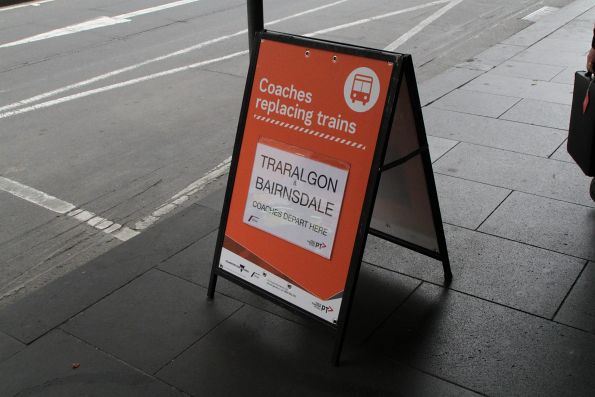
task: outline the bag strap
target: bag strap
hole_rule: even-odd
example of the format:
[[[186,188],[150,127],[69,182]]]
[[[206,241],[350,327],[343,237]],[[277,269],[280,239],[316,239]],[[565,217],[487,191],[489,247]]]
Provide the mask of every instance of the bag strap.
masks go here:
[[[587,111],[590,101],[590,90],[594,80],[593,80],[591,72],[587,72],[586,75],[590,80],[589,84],[586,91],[585,96],[583,100],[582,107],[583,114],[585,114]]]

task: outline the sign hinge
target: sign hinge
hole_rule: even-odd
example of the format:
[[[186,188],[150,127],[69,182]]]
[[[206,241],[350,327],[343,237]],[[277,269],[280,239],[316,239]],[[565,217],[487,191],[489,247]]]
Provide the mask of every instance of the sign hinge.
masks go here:
[[[403,164],[416,156],[421,153],[428,150],[428,148],[426,147],[422,147],[418,149],[417,149],[406,155],[385,165],[380,168],[381,171],[385,171],[400,165]]]

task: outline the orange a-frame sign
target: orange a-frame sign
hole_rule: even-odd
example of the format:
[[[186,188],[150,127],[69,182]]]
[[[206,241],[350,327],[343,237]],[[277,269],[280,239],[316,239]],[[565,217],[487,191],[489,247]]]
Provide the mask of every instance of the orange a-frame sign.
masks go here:
[[[236,140],[209,289],[209,297],[213,296],[217,275],[224,276],[275,301],[342,330],[345,323],[363,252],[382,171],[393,122],[399,84],[403,73],[403,55],[277,33],[265,32],[258,35],[258,46],[252,58]]]

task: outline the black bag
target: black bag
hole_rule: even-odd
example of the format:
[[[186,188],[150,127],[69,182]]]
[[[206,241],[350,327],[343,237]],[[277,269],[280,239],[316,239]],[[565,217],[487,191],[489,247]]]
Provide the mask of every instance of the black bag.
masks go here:
[[[567,146],[567,151],[587,176],[594,176],[595,172],[595,84],[593,84],[593,76],[589,73],[580,71],[575,73],[575,79],[569,131]]]

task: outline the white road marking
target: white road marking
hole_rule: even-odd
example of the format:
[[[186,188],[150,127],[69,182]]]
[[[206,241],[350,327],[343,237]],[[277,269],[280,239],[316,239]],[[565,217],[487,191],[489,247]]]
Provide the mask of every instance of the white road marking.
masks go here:
[[[120,229],[115,233],[112,233],[113,236],[122,241],[126,241],[140,234],[139,232],[131,229],[127,227],[123,227]]]
[[[196,2],[202,0],[180,0],[174,2],[139,10],[132,12],[119,15],[112,17],[102,16],[95,19],[72,25],[63,28],[57,29],[1,45],[0,48],[10,47],[62,36],[90,30],[122,23],[130,22],[130,19],[138,16],[156,12],[183,5]]]
[[[64,214],[76,208],[73,204],[69,203],[25,185],[7,178],[0,176],[0,189],[13,195],[21,198],[29,202],[36,204],[53,212]]]
[[[121,82],[71,95],[44,102],[34,105],[28,107],[20,108],[16,110],[0,113],[0,119],[28,112],[45,108],[82,98],[92,95],[132,85],[157,78],[166,76],[215,63],[247,54],[249,50],[245,50],[204,61],[199,62],[181,67],[175,68],[160,72]]]
[[[151,214],[142,219],[135,224],[134,229],[138,231],[144,230],[159,220],[163,216],[172,211],[188,200],[193,195],[201,190],[215,180],[229,171],[231,161],[231,157],[228,157],[205,175],[199,179],[193,182],[172,197],[165,203],[160,206]]]
[[[20,40],[15,41],[0,45],[0,48],[10,47],[28,43],[71,34],[90,30],[102,27],[115,25],[116,24],[130,22],[130,20],[103,16],[92,20],[58,29],[57,29],[33,36]]]
[[[31,6],[38,6],[45,3],[53,2],[55,0],[38,0],[40,1],[30,2],[28,3],[11,6],[3,7],[0,8],[0,12],[12,10]]]
[[[187,4],[196,2],[202,0],[180,0],[173,2],[164,4],[152,7],[131,12],[119,15],[115,18],[123,18],[125,19],[156,12],[168,9]]]
[[[95,216],[94,215],[94,214],[88,211],[78,209],[68,214],[72,216],[76,217],[74,218],[82,222],[86,222]]]
[[[78,88],[133,70],[152,63],[188,53],[218,42],[219,42],[248,33],[246,29],[234,33],[218,37],[214,39],[208,40],[186,48],[167,54],[119,69],[76,83],[47,92],[13,103],[0,107],[0,112],[12,109],[32,103]],[[266,23],[265,26],[272,26],[281,22],[302,16],[344,3],[350,0],[340,0],[334,2],[300,12]]]
[[[3,111],[20,107],[21,106],[40,101],[46,98],[94,83],[141,67],[152,63],[190,52],[232,37],[247,33],[247,31],[245,30],[232,34],[233,35],[222,36],[215,39],[206,41],[190,47],[161,56],[154,58],[126,67],[119,69],[79,82],[47,92],[13,103],[0,107],[0,111]]]
[[[529,14],[522,18],[522,20],[525,20],[531,22],[536,22],[540,19],[559,10],[559,8],[557,7],[544,6],[537,10]]]
[[[90,226],[109,234],[122,241],[126,241],[139,233],[119,224],[96,215],[91,212],[78,208],[73,204],[60,199],[31,187],[10,179],[0,176],[0,190],[4,191],[31,203],[40,206],[58,214],[68,216],[80,222],[86,223]]]
[[[450,3],[443,7],[425,19],[413,28],[385,47],[385,50],[393,51],[418,33],[430,24],[450,10],[462,2],[464,0],[454,0],[449,2]]]
[[[374,16],[343,24],[309,33],[304,36],[310,37],[327,33],[371,22],[377,20],[383,19],[401,14],[410,12],[433,6],[443,4],[449,2],[453,0],[439,0],[419,5],[408,8]]]

